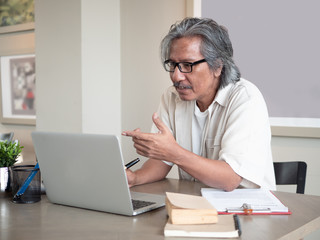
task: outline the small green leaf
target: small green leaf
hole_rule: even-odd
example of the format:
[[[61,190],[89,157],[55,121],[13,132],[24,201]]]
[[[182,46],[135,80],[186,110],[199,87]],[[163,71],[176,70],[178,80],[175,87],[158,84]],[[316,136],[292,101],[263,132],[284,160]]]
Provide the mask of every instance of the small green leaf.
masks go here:
[[[15,164],[20,153],[22,152],[23,146],[20,146],[20,144],[16,142],[6,141],[0,141],[0,167],[9,167],[14,165]]]

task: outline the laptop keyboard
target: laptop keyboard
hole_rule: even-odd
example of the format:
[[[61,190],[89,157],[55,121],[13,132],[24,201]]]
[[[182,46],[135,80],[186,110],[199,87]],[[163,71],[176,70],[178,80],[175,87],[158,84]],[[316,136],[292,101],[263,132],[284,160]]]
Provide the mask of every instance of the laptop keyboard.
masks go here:
[[[140,200],[136,200],[132,199],[132,203],[133,207],[134,210],[144,207],[154,204],[156,203],[154,202],[152,202]]]

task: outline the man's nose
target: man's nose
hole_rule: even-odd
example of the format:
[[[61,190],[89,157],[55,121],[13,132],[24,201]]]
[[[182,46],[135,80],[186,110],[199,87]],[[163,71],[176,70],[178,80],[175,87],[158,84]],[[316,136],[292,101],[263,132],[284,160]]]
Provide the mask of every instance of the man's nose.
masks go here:
[[[185,79],[186,77],[185,78],[185,73],[182,73],[179,69],[177,65],[174,70],[174,72],[172,72],[171,79],[174,81],[180,81]]]

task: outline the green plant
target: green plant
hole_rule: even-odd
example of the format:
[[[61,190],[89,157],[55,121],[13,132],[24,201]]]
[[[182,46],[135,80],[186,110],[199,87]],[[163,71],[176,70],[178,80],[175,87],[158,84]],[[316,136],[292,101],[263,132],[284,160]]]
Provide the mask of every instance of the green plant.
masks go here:
[[[18,157],[22,150],[23,146],[19,146],[21,145],[17,142],[5,141],[0,141],[0,167],[9,167],[14,165],[17,160]]]

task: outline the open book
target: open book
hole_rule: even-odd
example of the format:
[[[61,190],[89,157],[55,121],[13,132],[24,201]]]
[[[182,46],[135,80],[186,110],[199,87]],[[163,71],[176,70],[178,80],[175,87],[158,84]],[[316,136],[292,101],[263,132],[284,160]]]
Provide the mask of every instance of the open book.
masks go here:
[[[201,190],[202,196],[206,198],[217,210],[219,214],[291,214],[287,207],[269,190],[265,189],[236,189],[230,192],[226,192],[222,190],[219,190],[211,188],[202,188]]]

